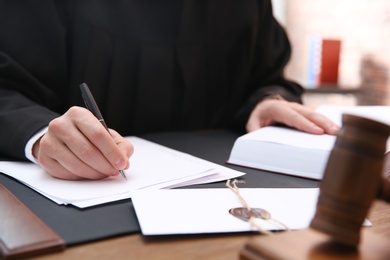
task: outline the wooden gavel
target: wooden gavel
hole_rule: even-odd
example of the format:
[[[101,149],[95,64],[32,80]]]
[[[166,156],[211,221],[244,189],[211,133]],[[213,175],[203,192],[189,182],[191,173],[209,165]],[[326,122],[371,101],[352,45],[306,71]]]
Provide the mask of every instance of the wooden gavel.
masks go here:
[[[330,154],[323,178],[320,184],[320,194],[318,199],[316,213],[309,227],[326,234],[334,241],[341,244],[356,248],[360,240],[360,231],[365,218],[374,199],[378,198],[390,202],[390,181],[388,175],[383,169],[387,169],[390,159],[390,154],[385,156],[387,140],[390,134],[390,126],[373,120],[352,115],[343,114],[343,125],[338,135],[333,149]],[[384,163],[386,156],[388,156],[386,163]]]
[[[251,239],[240,252],[240,259],[250,260],[261,259],[279,260],[296,259],[351,259],[389,259],[390,251],[388,240],[378,237],[361,227],[369,210],[375,199],[381,199],[390,202],[390,154],[385,155],[388,138],[390,134],[390,126],[373,120],[352,115],[343,114],[343,125],[339,132],[334,146],[329,156],[323,179],[320,184],[320,191],[316,211],[309,228],[291,232],[283,232],[270,236],[262,236]]]

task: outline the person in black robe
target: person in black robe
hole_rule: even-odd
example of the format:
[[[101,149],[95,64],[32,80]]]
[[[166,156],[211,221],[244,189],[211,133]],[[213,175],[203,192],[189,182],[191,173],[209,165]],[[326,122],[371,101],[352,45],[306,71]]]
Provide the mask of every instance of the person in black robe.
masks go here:
[[[302,86],[284,78],[283,70],[290,57],[291,49],[285,32],[272,15],[272,6],[270,0],[109,0],[66,0],[12,1],[0,0],[0,154],[4,157],[36,161],[48,172],[56,177],[69,179],[86,178],[94,179],[117,174],[119,169],[129,168],[128,160],[134,148],[122,136],[168,131],[189,131],[201,129],[232,128],[250,131],[279,122],[315,134],[337,133],[337,127],[330,121],[301,104]],[[88,84],[109,127],[114,140],[84,107],[79,85],[84,82]]]

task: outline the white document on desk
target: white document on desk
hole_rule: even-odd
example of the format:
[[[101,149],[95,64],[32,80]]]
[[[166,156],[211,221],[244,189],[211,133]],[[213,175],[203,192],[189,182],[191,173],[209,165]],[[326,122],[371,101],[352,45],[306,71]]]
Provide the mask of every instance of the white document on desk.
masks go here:
[[[78,207],[87,207],[131,197],[132,192],[139,189],[158,189],[225,180],[238,177],[244,175],[244,173],[233,170],[169,148],[137,137],[126,137],[131,142],[132,142],[135,148],[133,156],[130,159],[130,169],[125,171],[128,180],[126,182],[120,175],[100,180],[83,180],[73,181],[56,179],[47,174],[41,167],[32,163],[16,162],[0,162],[0,171],[16,179],[59,204],[72,204]]]
[[[228,213],[230,209],[243,206],[235,193],[228,189],[219,188],[221,189],[182,189],[147,191],[138,191],[133,194],[132,200],[141,229],[143,235],[201,234],[208,233],[227,233],[234,232],[255,231],[256,229],[251,226],[249,222],[244,221]],[[254,188],[241,188],[240,192],[242,196],[251,208],[261,208],[267,210],[274,219],[285,224],[291,229],[302,229],[308,227],[314,215],[319,191],[317,188],[294,189]],[[256,219],[256,223],[262,228],[266,230],[283,230],[284,227],[273,222],[260,219]]]
[[[217,188],[219,189],[197,189],[141,190],[134,193],[132,199],[136,214],[141,228],[142,234],[147,236],[191,234],[225,233],[257,231],[251,224],[236,217],[229,213],[230,208],[243,207],[237,195],[229,189]],[[267,210],[275,221],[264,220],[256,218],[255,223],[265,230],[286,230],[285,225],[292,230],[308,228],[316,210],[319,192],[319,188],[241,188],[240,193],[250,208],[259,208]],[[366,220],[364,226],[371,226],[370,221]],[[285,226],[279,224],[276,222],[282,222]]]

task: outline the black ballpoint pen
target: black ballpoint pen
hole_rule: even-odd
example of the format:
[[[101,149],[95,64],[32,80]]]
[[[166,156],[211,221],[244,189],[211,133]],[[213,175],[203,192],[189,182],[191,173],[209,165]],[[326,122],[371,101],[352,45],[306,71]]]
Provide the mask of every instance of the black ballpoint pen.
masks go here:
[[[99,120],[108,132],[109,132],[109,130],[103,118],[99,109],[91,92],[87,84],[86,83],[82,83],[80,86],[81,93],[85,104],[87,109],[92,112],[95,117]],[[120,174],[122,175],[125,180],[127,180],[127,178],[123,170],[119,170]]]

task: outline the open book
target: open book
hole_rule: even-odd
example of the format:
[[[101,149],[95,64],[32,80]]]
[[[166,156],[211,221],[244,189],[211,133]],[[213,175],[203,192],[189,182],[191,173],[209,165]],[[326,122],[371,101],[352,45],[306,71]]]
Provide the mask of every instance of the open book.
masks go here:
[[[315,135],[306,133],[293,129],[285,127],[269,126],[244,135],[238,138],[235,142],[227,163],[258,169],[302,177],[319,180],[322,179],[329,156],[337,137],[329,135]],[[390,124],[390,106],[321,106],[316,111],[326,116],[341,126],[342,113],[351,114],[372,119],[386,124]],[[390,148],[388,139],[387,146],[387,150]]]

